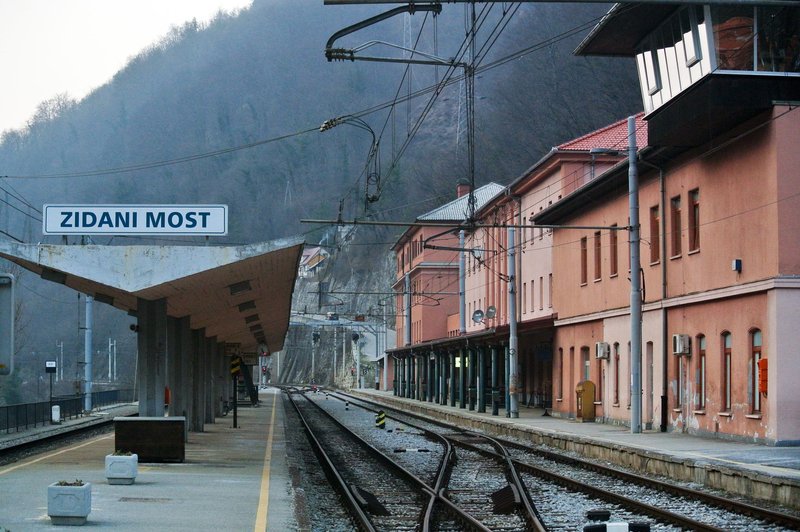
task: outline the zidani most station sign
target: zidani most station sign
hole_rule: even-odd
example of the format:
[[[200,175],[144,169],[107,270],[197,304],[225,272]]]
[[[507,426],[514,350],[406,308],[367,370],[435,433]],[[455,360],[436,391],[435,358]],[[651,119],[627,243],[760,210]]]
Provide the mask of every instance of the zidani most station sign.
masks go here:
[[[227,235],[228,216],[227,205],[44,205],[43,226],[43,235],[192,235],[200,236]]]

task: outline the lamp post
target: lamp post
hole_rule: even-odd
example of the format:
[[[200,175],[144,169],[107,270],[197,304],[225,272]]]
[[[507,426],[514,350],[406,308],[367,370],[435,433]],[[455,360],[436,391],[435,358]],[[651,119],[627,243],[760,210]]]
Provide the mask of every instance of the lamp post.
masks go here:
[[[629,116],[627,121],[628,143],[628,183],[629,205],[629,250],[631,270],[630,277],[631,286],[630,297],[630,306],[631,374],[630,378],[631,386],[631,433],[641,433],[641,413],[642,399],[641,372],[642,354],[641,350],[642,340],[642,293],[641,286],[639,202],[638,166],[635,116]],[[594,156],[600,154],[614,155],[619,154],[619,150],[601,148],[592,148],[589,153],[593,156],[592,166],[594,163]]]
[[[632,389],[631,408],[631,433],[641,433],[641,404],[642,398],[641,373],[642,313],[640,263],[640,254],[639,195],[635,117],[631,115],[628,119],[628,177],[629,199],[630,238],[631,280],[630,304],[631,308],[631,385]]]

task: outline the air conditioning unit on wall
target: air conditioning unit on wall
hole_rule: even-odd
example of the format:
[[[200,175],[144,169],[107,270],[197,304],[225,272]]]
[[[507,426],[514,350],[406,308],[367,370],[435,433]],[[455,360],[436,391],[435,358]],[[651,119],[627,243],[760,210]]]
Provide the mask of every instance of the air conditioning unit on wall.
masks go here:
[[[596,358],[601,359],[610,359],[610,345],[605,342],[596,342]]]
[[[674,355],[679,356],[685,355],[690,357],[691,353],[691,336],[684,334],[674,334],[672,337],[672,351]]]

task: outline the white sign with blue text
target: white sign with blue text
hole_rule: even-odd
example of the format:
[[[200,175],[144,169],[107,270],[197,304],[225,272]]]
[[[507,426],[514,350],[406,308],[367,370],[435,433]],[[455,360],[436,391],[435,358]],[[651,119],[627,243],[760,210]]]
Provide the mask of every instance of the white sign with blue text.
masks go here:
[[[228,218],[227,205],[68,205],[46,204],[43,210],[43,234],[48,235],[194,235],[202,236],[227,235]]]

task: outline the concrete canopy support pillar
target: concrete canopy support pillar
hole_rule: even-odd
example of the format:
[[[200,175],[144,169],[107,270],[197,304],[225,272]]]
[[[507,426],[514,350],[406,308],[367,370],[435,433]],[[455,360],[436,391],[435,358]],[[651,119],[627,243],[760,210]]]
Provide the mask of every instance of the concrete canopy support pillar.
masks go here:
[[[156,417],[164,415],[164,392],[166,365],[166,332],[167,326],[166,299],[151,301],[139,298],[137,302],[137,317],[139,329],[137,341],[138,345],[137,371],[138,379],[139,415],[143,417]]]
[[[436,395],[436,389],[437,383],[436,374],[437,376],[436,367],[436,358],[433,351],[426,356],[428,371],[428,402],[433,402]]]
[[[492,391],[491,389],[492,405],[492,415],[499,415],[499,388],[497,350],[497,346],[491,346],[491,383]]]
[[[217,368],[216,373],[217,393],[213,396],[217,399],[214,403],[214,417],[222,417],[222,403],[228,395],[228,385],[231,381],[229,368],[230,364],[225,354],[225,343],[217,343],[217,358],[213,365]]]
[[[205,404],[204,423],[215,423],[214,410],[214,404],[216,399],[215,366],[215,362],[217,359],[217,344],[216,337],[206,338],[205,345],[205,350],[204,363],[205,367],[204,374],[206,384],[204,396]]]
[[[468,378],[468,409],[471,411],[475,410],[475,397],[476,393],[475,370],[475,360],[474,349],[470,349],[467,351],[468,355],[468,366],[467,370]]]
[[[446,355],[441,352],[437,353],[437,357],[439,373],[439,399],[438,404],[445,405],[446,403],[447,392],[446,389],[446,367],[447,359]]]
[[[422,358],[418,355],[414,357],[414,362],[415,380],[416,388],[415,399],[421,401],[423,398],[423,392],[424,370],[422,364]]]
[[[173,394],[176,398],[174,403],[175,407],[174,411],[176,416],[184,416],[186,420],[185,426],[187,433],[190,427],[193,387],[192,379],[193,363],[192,340],[189,316],[177,320],[177,341],[178,345],[176,350],[178,358],[178,363],[180,378],[178,387]]]
[[[466,368],[466,348],[460,348],[459,353],[459,408],[465,408],[466,404],[466,386],[467,382],[466,375],[467,375]]]
[[[204,397],[205,389],[203,375],[205,343],[205,328],[192,330],[192,375],[193,391],[191,401],[191,430],[195,432],[204,432],[205,406]]]
[[[185,408],[182,402],[185,397],[182,392],[182,382],[184,375],[181,367],[180,320],[176,318],[167,317],[167,387],[170,391],[169,396],[168,415],[173,416],[180,416]]]
[[[434,381],[433,383],[434,387],[433,396],[433,400],[436,404],[440,403],[441,397],[441,381],[440,360],[440,356],[438,352],[433,354],[434,377]]]
[[[393,395],[398,397],[399,393],[399,383],[398,360],[393,355],[391,361],[393,369],[393,380],[392,378],[393,386]]]
[[[399,381],[399,397],[405,397],[405,365],[406,357],[403,357],[398,360],[398,370],[397,377]]]
[[[486,385],[485,356],[485,348],[482,346],[478,347],[477,364],[478,375],[477,376],[477,387],[478,403],[477,410],[481,413],[485,413],[486,409],[485,395]]]
[[[450,406],[455,408],[456,404],[456,353],[452,351],[449,355],[450,373],[450,388],[449,392],[450,400]]]

